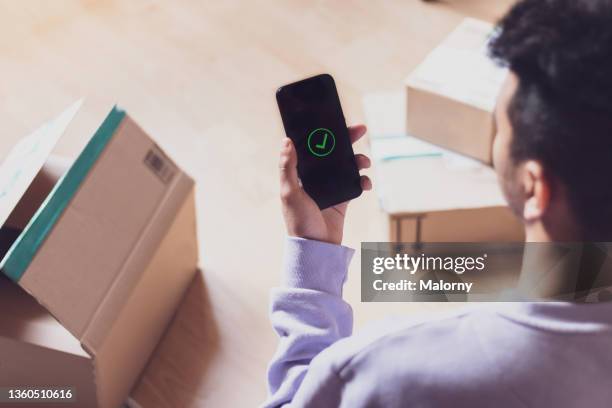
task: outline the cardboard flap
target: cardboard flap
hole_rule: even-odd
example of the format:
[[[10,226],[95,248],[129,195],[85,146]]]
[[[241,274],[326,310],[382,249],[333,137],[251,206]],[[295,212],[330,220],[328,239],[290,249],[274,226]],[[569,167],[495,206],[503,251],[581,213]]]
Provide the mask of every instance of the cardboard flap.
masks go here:
[[[0,264],[1,271],[14,281],[18,281],[26,270],[67,206],[104,149],[125,115],[124,111],[114,108],[111,112],[74,163],[68,171],[56,185],[32,218]],[[44,159],[36,171],[38,172],[44,163]],[[23,195],[23,191],[19,196]]]
[[[130,297],[152,255],[193,183],[164,153],[146,133],[120,109],[114,108],[72,166],[52,191],[7,255],[2,265],[3,272],[33,296],[77,338],[83,342],[85,333],[96,331],[96,335],[90,337],[88,351],[95,355],[95,345],[101,344],[114,320]]]
[[[140,271],[138,281],[127,296],[118,294],[124,289],[115,288],[92,323],[83,340],[84,347],[96,351],[96,378],[100,393],[102,406],[118,406],[132,388],[135,379],[145,366],[149,357],[157,345],[197,270],[198,252],[196,233],[194,190],[192,186],[186,197],[181,194],[173,199],[174,203],[164,211],[174,215],[154,226],[163,230],[163,237],[154,250],[145,249],[149,244],[144,244],[140,252],[149,252],[145,266],[136,260],[129,268]],[[118,298],[122,298],[121,309],[117,309]],[[122,280],[119,286],[125,286],[126,281]],[[184,188],[189,188],[190,182],[186,182]],[[149,240],[157,234],[147,235]]]
[[[36,176],[41,169],[57,143],[81,106],[82,101],[78,101],[71,106],[54,119],[44,124],[31,134],[25,137],[15,145],[0,166],[0,226],[4,224],[13,210]]]
[[[20,232],[25,229],[41,206],[71,165],[73,160],[66,158],[52,155],[47,160],[22,197],[19,202],[13,210],[4,224],[3,229],[14,229]]]
[[[81,357],[88,357],[87,353],[82,349],[80,342],[42,307],[38,302],[9,280],[0,275],[0,310],[11,310],[11,313],[4,314],[0,320],[0,337],[5,337],[46,348],[51,350],[55,350]]]

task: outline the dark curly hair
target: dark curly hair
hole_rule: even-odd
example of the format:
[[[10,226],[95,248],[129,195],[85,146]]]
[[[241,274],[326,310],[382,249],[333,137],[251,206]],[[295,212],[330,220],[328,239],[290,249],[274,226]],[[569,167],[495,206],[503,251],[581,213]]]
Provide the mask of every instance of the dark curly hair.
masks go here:
[[[539,160],[554,177],[566,186],[570,206],[582,230],[583,240],[612,241],[612,103],[612,0],[523,0],[516,4],[498,24],[498,30],[490,45],[491,56],[501,64],[509,67],[519,78],[519,85],[508,109],[508,115],[513,128],[511,155],[515,163],[531,159]]]

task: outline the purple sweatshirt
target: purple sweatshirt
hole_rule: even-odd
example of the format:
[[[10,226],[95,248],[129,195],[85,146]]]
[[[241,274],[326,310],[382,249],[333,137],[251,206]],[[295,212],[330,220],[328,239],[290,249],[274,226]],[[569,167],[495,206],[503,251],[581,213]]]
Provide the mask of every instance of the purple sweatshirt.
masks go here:
[[[354,250],[345,247],[290,237],[287,242],[283,287],[272,290],[271,298],[271,322],[281,340],[269,367],[268,379],[270,396],[264,406],[269,407],[514,407],[612,407],[612,304],[531,303],[495,304],[489,307],[475,308],[433,319],[403,319],[382,321],[352,336],[352,309],[342,298],[342,288]]]

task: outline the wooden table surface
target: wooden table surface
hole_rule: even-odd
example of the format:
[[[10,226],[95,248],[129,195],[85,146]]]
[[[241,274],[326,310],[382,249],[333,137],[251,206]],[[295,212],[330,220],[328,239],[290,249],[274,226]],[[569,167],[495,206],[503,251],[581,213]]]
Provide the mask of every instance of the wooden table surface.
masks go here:
[[[266,365],[277,345],[267,317],[268,291],[279,279],[284,233],[277,196],[277,153],[283,133],[273,97],[277,86],[317,73],[328,72],[335,76],[348,122],[362,121],[361,98],[364,92],[399,89],[405,76],[465,15],[494,21],[514,0],[449,0],[432,4],[414,0],[380,1],[260,1],[52,0],[23,1],[1,0],[0,7],[0,152],[3,156],[12,143],[80,97],[86,98],[84,107],[57,150],[62,155],[76,155],[113,104],[120,103],[198,183],[198,221],[202,272],[194,283],[133,394],[142,407],[256,407],[266,396]],[[346,228],[346,244],[357,248],[361,241],[387,240],[385,216],[380,213],[374,193],[369,193],[351,205]],[[448,305],[400,304],[360,304],[359,256],[352,263],[345,296],[354,306],[356,327],[388,314],[425,313]],[[360,142],[356,150],[367,152],[367,142]]]

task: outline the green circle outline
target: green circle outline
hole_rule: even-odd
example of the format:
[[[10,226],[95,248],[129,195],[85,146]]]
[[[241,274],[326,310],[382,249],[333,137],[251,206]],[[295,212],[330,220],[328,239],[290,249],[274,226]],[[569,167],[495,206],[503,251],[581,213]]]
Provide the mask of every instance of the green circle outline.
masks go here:
[[[331,154],[335,148],[336,141],[334,133],[330,130],[326,128],[317,128],[310,132],[310,133],[307,139],[307,146],[310,152],[314,155],[318,157],[325,157]],[[314,152],[310,144],[311,138],[317,131],[325,131],[332,135],[333,144],[331,148],[328,152],[321,154]]]

